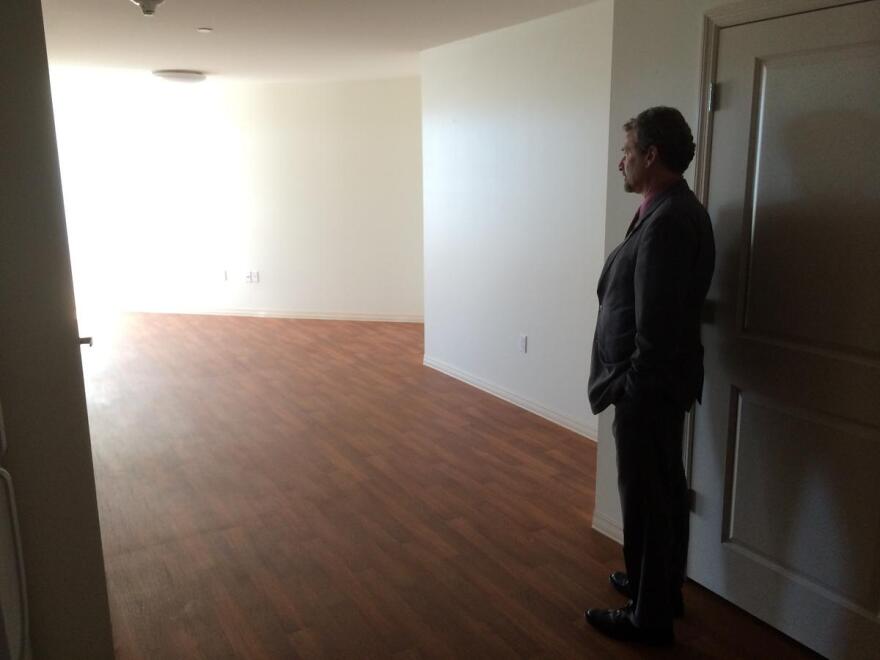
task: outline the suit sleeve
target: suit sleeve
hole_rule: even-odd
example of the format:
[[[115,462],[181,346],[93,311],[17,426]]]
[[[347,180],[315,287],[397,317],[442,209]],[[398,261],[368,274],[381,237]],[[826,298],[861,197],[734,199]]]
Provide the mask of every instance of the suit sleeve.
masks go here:
[[[640,401],[670,386],[663,376],[674,372],[676,356],[682,337],[686,294],[694,244],[686,219],[669,213],[654,219],[645,230],[636,258],[634,278],[636,336],[635,349],[625,376],[623,398],[632,401]]]

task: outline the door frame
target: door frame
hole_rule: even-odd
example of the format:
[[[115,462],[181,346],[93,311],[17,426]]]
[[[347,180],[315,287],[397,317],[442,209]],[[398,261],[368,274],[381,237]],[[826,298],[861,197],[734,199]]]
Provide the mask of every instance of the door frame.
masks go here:
[[[710,169],[714,112],[723,94],[714,86],[716,81],[719,39],[721,30],[725,28],[841,6],[866,2],[870,0],[741,0],[709,10],[704,16],[702,41],[697,133],[693,192],[703,205],[707,207],[708,186]],[[684,459],[687,482],[692,489],[695,405],[688,412],[685,419]],[[714,302],[707,300],[703,321],[712,321]]]

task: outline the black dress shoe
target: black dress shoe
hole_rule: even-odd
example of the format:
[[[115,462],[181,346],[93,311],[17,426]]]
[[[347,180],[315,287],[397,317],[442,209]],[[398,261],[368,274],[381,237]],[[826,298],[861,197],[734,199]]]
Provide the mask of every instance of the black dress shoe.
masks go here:
[[[609,579],[612,586],[617,591],[628,598],[632,598],[629,579],[626,573],[621,571],[615,571],[610,574]],[[684,606],[683,599],[680,592],[674,597],[673,604],[673,618],[682,618],[684,614]]]
[[[634,625],[631,619],[632,605],[631,600],[626,607],[618,609],[588,609],[585,614],[588,623],[607,636],[622,641],[629,641],[658,646],[668,646],[674,644],[674,634],[671,628],[658,630],[640,628]]]
[[[615,571],[610,574],[609,579],[615,590],[626,597],[631,598],[629,587],[629,579],[626,573],[621,571]]]

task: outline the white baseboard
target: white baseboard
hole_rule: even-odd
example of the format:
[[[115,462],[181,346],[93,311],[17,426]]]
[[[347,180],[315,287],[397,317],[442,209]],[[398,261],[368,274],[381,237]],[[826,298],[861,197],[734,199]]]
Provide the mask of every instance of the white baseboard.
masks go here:
[[[623,531],[621,526],[615,521],[595,511],[594,510],[592,528],[605,536],[622,545],[623,543]]]
[[[484,379],[464,371],[437,359],[424,356],[423,364],[524,409],[587,438],[594,442],[597,435],[597,429],[581,422],[570,418],[533,401],[528,400]]]
[[[295,311],[262,310],[226,309],[129,309],[125,312],[140,313],[225,316],[268,318],[277,318],[311,320],[361,321],[370,322],[423,323],[423,316],[417,315],[394,315],[351,313],[344,312],[334,313],[326,313]]]

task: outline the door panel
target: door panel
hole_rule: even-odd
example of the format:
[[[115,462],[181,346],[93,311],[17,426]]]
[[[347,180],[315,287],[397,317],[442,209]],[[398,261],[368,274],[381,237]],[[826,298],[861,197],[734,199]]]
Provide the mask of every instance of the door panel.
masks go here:
[[[702,406],[695,411],[692,485],[697,494],[688,575],[821,653],[834,658],[871,657],[880,646],[880,478],[880,185],[880,0],[721,29],[716,77],[721,102],[714,116],[707,201],[715,229],[718,262],[710,296],[716,303],[715,319],[704,326],[706,377]]]
[[[779,402],[737,392],[731,429],[733,467],[725,499],[725,541],[734,549],[741,549],[759,556],[773,569],[796,577],[819,590],[827,590],[838,598],[869,612],[880,602],[877,584],[863,578],[873,574],[880,540],[876,504],[880,499],[880,435],[876,430],[785,406]]]
[[[867,165],[877,162],[870,150],[877,145],[870,133],[880,90],[880,45],[831,47],[817,52],[797,53],[759,60],[756,75],[757,146],[751,180],[752,217],[745,332],[798,340],[812,346],[833,346],[849,352],[880,355],[880,333],[863,320],[880,318],[880,296],[875,292],[880,276],[880,261],[872,251],[880,242],[880,223],[876,222],[880,194],[877,172]],[[865,307],[862,317],[850,312]]]

